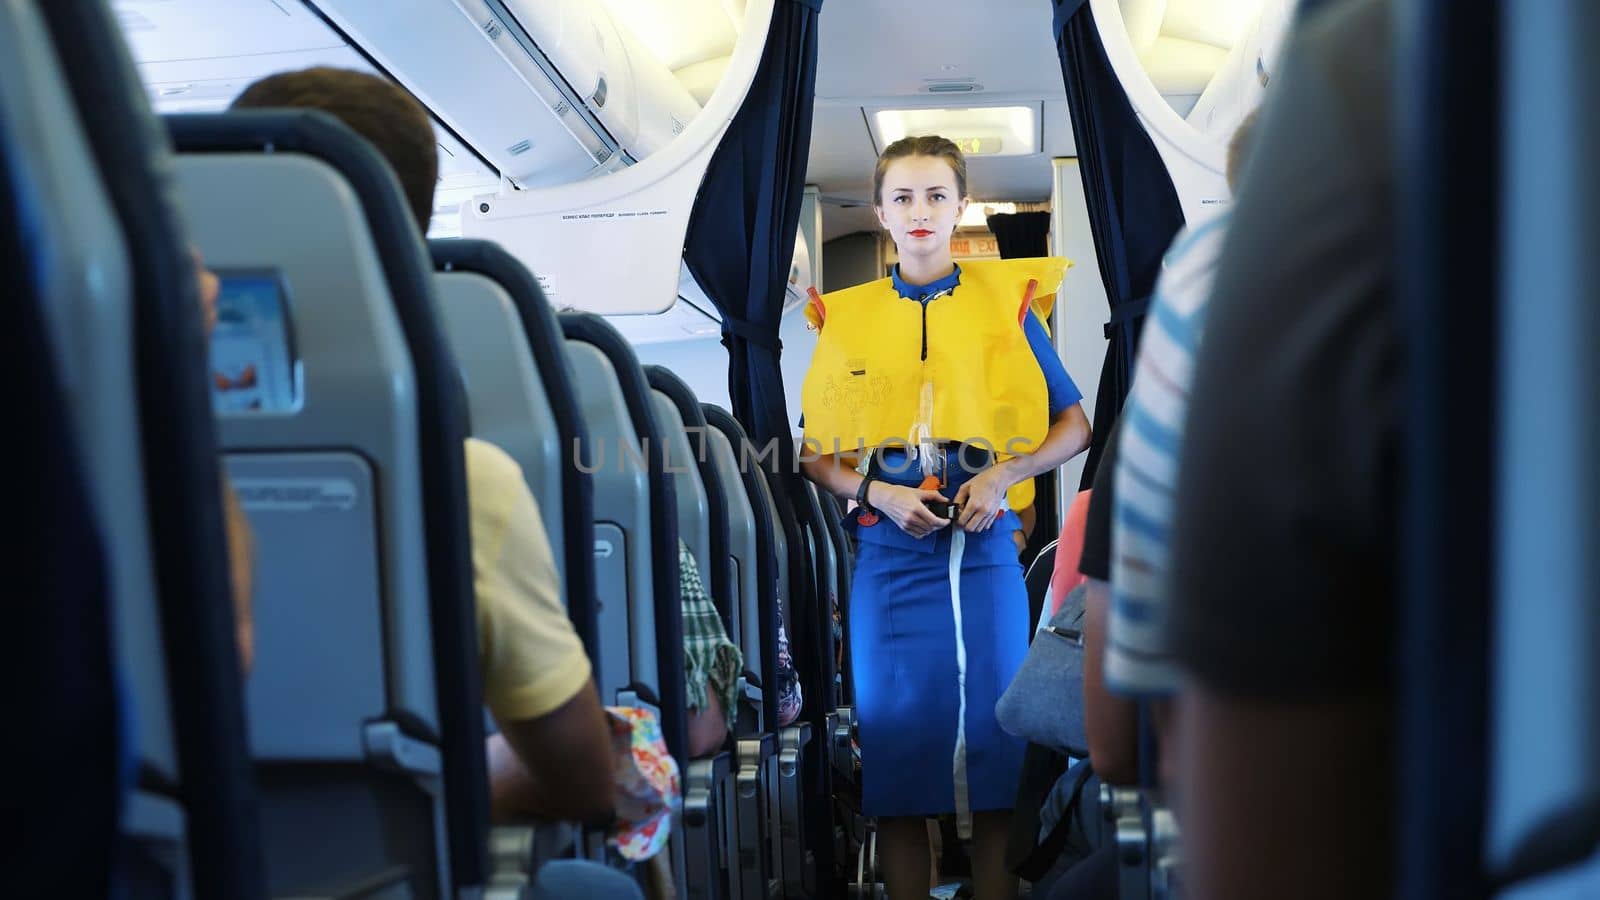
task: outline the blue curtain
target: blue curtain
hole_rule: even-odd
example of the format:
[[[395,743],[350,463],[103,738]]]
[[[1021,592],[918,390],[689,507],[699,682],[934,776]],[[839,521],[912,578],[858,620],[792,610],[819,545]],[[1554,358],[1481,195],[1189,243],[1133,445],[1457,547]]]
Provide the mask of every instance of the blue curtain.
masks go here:
[[[1396,630],[1393,722],[1396,726],[1394,857],[1394,897],[1486,898],[1500,895],[1481,862],[1489,818],[1496,647],[1497,504],[1494,483],[1503,406],[1494,402],[1501,381],[1500,299],[1501,213],[1521,204],[1515,193],[1479,192],[1472,185],[1497,182],[1503,169],[1499,141],[1470,139],[1467,118],[1506,130],[1520,122],[1502,109],[1503,24],[1524,10],[1486,0],[1425,0],[1394,5],[1394,84],[1389,113],[1394,125],[1395,276],[1393,301],[1400,321],[1407,404],[1400,449],[1400,536],[1394,576],[1402,589],[1393,621],[1376,624]],[[1600,828],[1595,792],[1586,785],[1521,845],[1510,875],[1528,877],[1591,857]],[[1594,94],[1559,97],[1559,85],[1554,96],[1537,100],[1549,109],[1582,108]],[[1522,295],[1512,302],[1542,303],[1551,299]],[[1519,694],[1513,702],[1550,702]],[[1532,98],[1508,95],[1507,105]]]
[[[799,219],[806,162],[810,141],[817,52],[817,20],[823,0],[777,0],[764,53],[750,91],[713,157],[690,217],[684,254],[685,264],[723,317],[723,341],[730,355],[729,386],[733,412],[758,448],[776,438],[788,453],[790,428],[780,368],[780,318]]]
[[[1105,444],[1127,395],[1142,319],[1165,252],[1184,220],[1178,198],[1159,154],[1136,115],[1105,54],[1090,5],[1084,0],[1054,0],[1054,27],[1099,266],[1111,310],[1105,334],[1110,342],[1102,369],[1096,401],[1094,433],[1080,487],[1089,488]]]

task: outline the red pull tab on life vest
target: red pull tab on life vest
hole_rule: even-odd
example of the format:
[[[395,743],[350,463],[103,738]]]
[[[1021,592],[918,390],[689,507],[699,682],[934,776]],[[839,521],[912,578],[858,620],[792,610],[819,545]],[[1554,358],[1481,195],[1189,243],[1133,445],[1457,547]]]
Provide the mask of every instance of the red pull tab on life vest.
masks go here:
[[[1024,324],[1029,313],[1034,296],[1038,286],[1038,279],[1030,279],[1027,284],[1024,296],[1019,310],[1018,319],[1019,325]]]
[[[876,513],[863,509],[858,510],[857,517],[858,524],[863,527],[869,527],[875,525],[879,522],[880,518]]]
[[[809,305],[815,310],[817,320],[816,329],[820,329],[825,322],[826,313],[825,306],[819,293],[816,286],[808,287]]]

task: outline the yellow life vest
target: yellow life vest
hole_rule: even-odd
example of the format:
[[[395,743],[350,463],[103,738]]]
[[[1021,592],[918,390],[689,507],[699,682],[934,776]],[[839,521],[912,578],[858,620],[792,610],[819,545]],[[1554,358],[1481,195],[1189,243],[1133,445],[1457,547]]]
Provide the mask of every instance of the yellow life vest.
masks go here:
[[[1024,315],[1047,316],[1070,262],[1060,257],[965,262],[955,291],[924,304],[898,296],[889,277],[815,298],[805,313],[820,335],[801,392],[809,452],[835,453],[906,444],[918,414],[924,382],[932,383],[931,431],[935,440],[978,443],[994,450],[998,459],[1034,451],[1050,427],[1046,382],[1023,331]],[[1013,487],[1007,497],[1012,510],[1031,505],[1034,491],[1031,478]]]

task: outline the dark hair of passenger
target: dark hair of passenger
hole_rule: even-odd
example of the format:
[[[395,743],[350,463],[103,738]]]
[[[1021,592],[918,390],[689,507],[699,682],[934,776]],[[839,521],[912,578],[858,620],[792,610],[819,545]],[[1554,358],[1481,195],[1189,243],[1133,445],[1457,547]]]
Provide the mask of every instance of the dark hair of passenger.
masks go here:
[[[1226,179],[1231,190],[1237,190],[1245,166],[1248,162],[1260,111],[1259,107],[1250,112],[1240,123],[1235,130],[1228,144],[1226,162]]]
[[[890,144],[879,157],[875,168],[872,189],[874,206],[882,206],[881,193],[885,175],[890,164],[898,159],[914,157],[935,157],[944,159],[954,171],[960,198],[965,198],[967,191],[967,164],[963,153],[955,143],[941,136],[933,135],[905,137]]]
[[[438,170],[438,153],[430,118],[423,106],[404,89],[383,78],[365,73],[328,67],[317,67],[265,77],[249,86],[232,104],[233,109],[283,108],[314,109],[331,114],[374,146],[395,171],[419,227],[425,234],[431,221]]]

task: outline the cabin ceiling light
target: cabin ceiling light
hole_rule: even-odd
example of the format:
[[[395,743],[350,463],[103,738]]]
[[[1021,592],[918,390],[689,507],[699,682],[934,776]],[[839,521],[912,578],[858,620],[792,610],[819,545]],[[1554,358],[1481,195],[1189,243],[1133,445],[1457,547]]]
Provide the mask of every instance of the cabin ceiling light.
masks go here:
[[[872,111],[868,118],[876,150],[880,152],[888,145],[907,136],[936,134],[952,139],[967,156],[1013,156],[1037,154],[1040,146],[1040,111],[1037,105],[949,109],[881,109]]]

